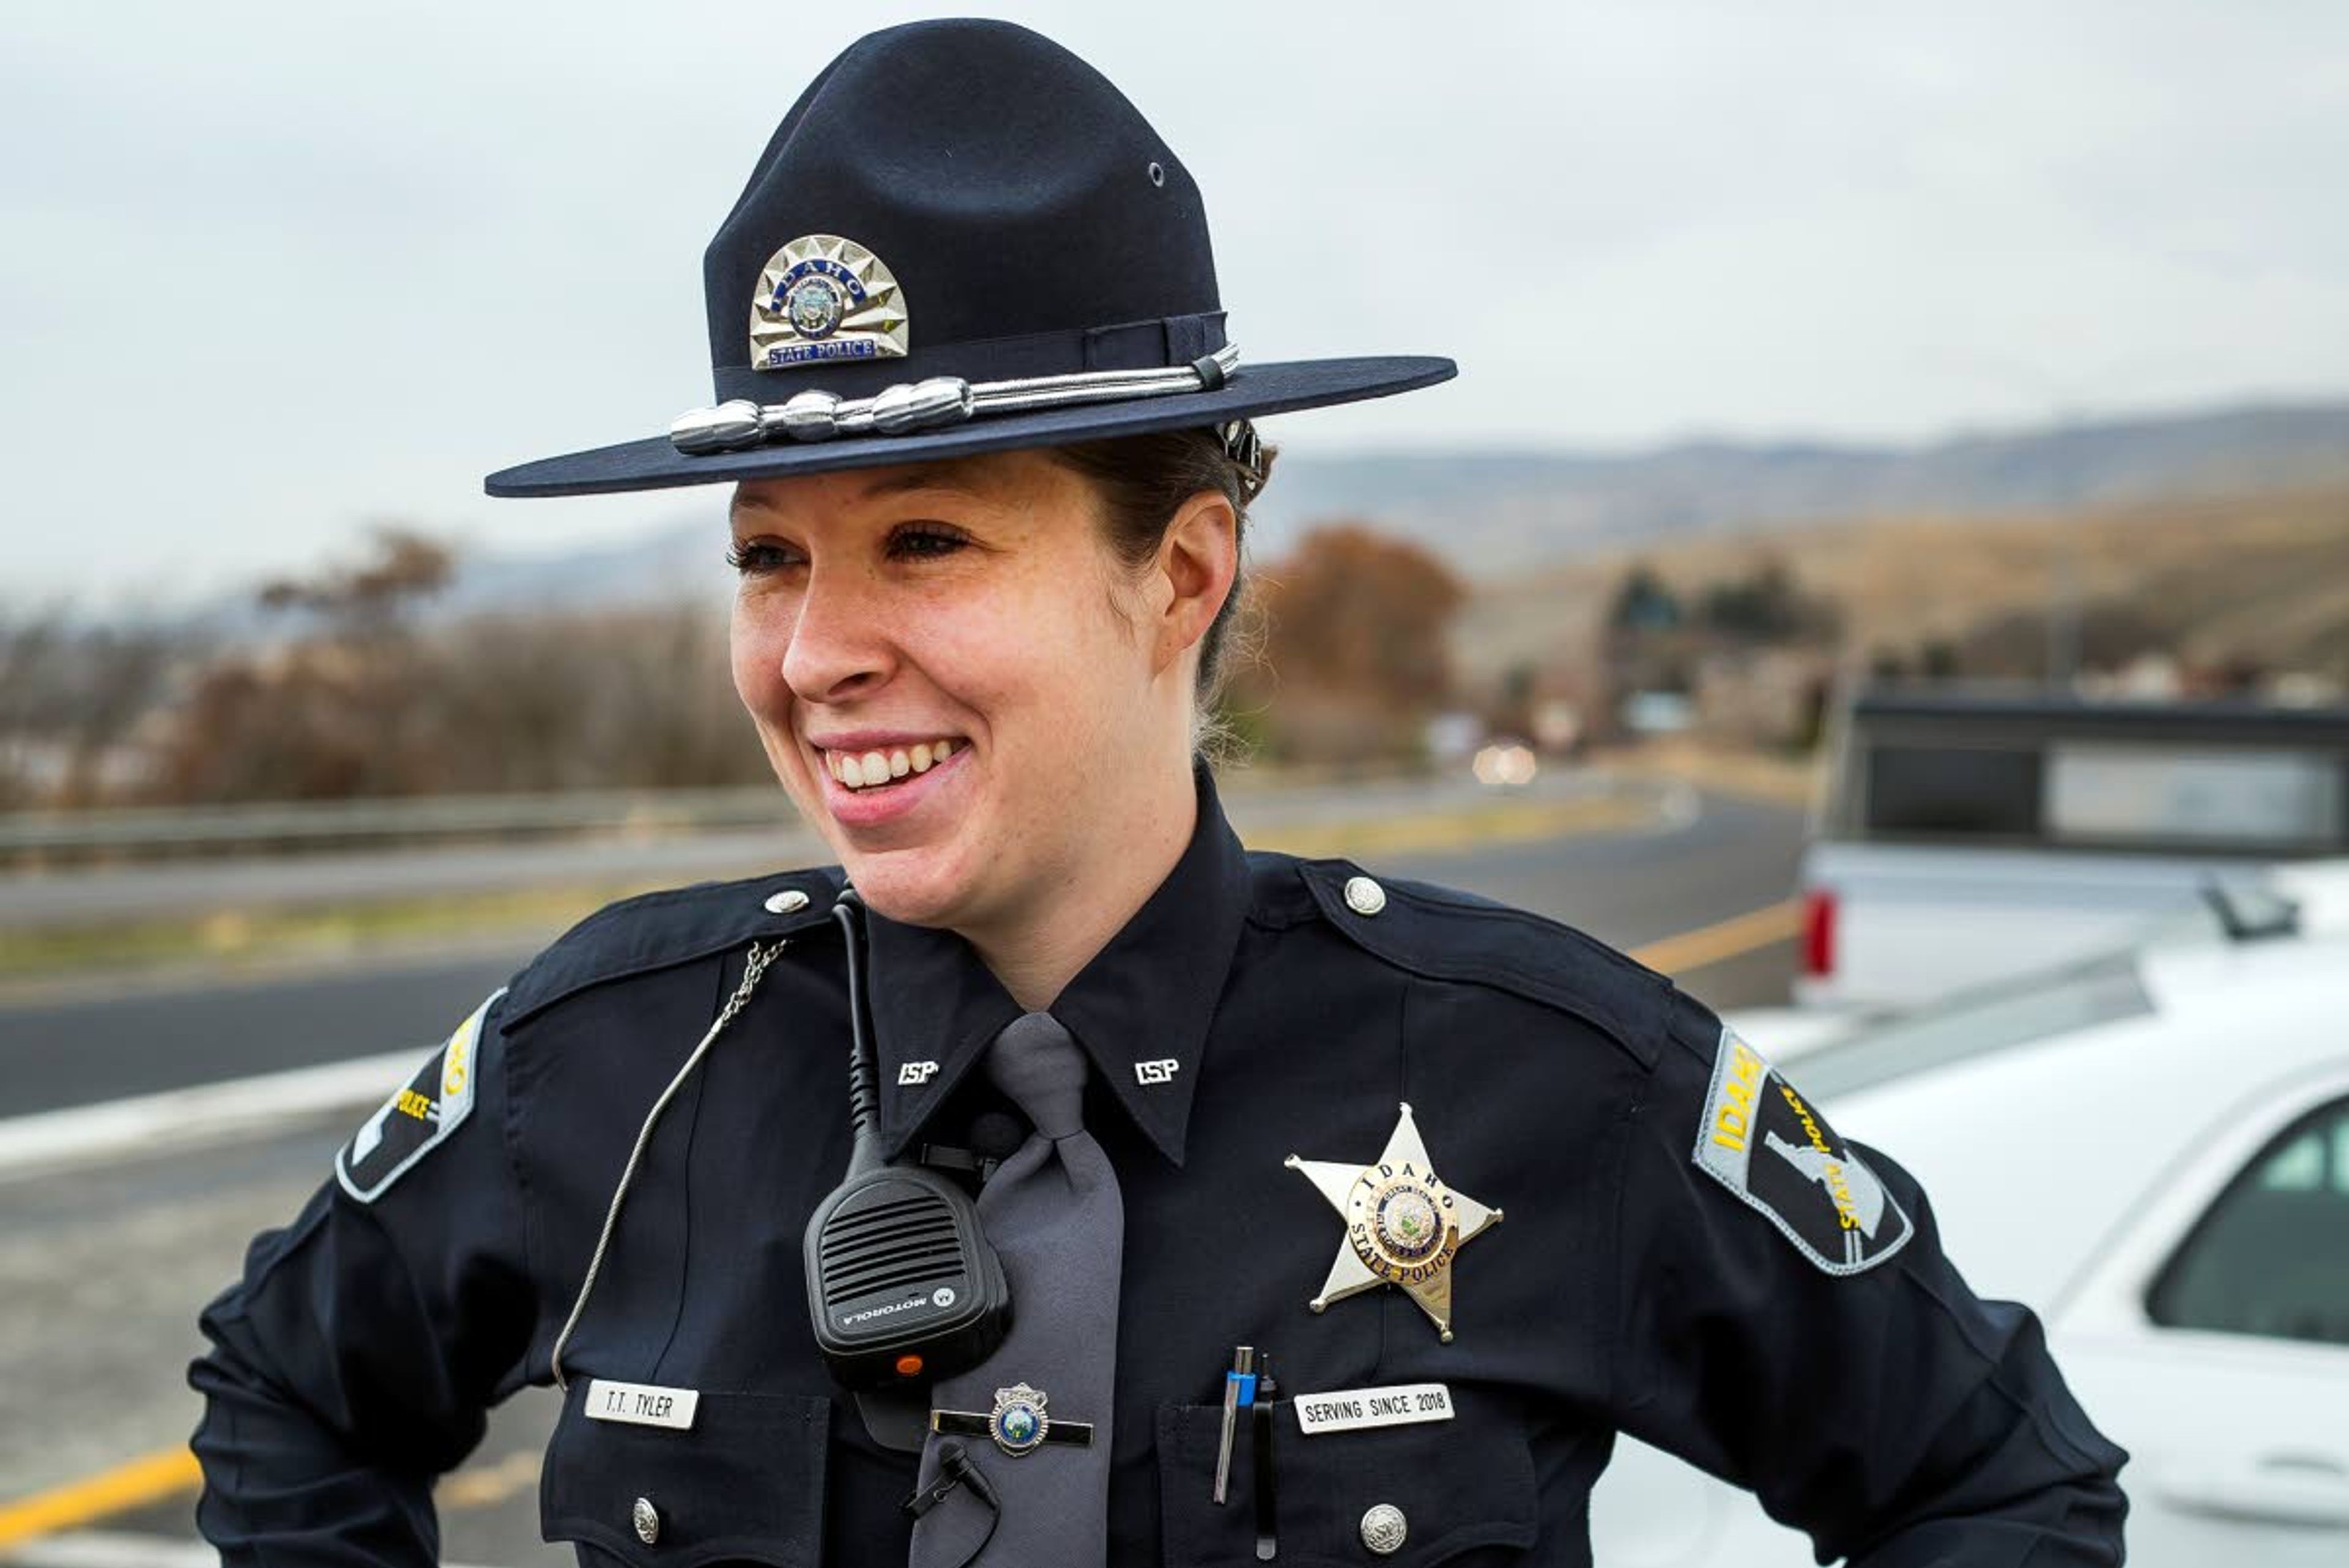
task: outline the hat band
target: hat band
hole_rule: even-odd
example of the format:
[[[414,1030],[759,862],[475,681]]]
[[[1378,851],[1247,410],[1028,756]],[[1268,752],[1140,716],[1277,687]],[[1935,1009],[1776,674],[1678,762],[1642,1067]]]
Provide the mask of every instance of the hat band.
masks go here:
[[[823,360],[780,369],[740,362],[713,364],[711,402],[782,400],[789,386],[816,386],[844,397],[869,397],[899,381],[955,375],[972,381],[1107,370],[1181,367],[1214,351],[1226,341],[1223,310],[1118,322],[1106,326],[1039,330],[996,337],[945,340],[933,335],[906,357]]]
[[[974,383],[951,376],[889,387],[870,398],[846,399],[819,390],[802,391],[781,404],[764,405],[744,399],[688,411],[672,423],[670,440],[680,454],[705,455],[756,448],[780,434],[800,441],[821,441],[846,436],[911,434],[990,415],[1127,400],[1214,389],[1239,370],[1237,345],[1227,344],[1185,366],[1047,375]]]

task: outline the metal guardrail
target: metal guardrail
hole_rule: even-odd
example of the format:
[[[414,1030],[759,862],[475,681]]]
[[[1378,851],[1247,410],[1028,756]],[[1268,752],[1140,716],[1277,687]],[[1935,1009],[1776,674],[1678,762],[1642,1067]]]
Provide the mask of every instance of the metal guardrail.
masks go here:
[[[770,783],[723,788],[450,795],[181,807],[0,814],[0,868],[346,850],[357,852],[445,843],[657,836],[735,829],[796,828],[801,820],[781,786]],[[1402,774],[1340,782],[1288,776],[1226,781],[1226,808],[1260,821],[1361,817],[1502,798],[1461,775]],[[1538,797],[1645,793],[1651,785],[1599,773],[1549,771],[1526,793]]]
[[[142,808],[79,813],[0,814],[0,857],[115,855],[373,843],[431,839],[574,833],[651,833],[786,824],[796,819],[787,796],[773,784],[717,789],[443,796],[324,802],[298,802],[204,808]]]

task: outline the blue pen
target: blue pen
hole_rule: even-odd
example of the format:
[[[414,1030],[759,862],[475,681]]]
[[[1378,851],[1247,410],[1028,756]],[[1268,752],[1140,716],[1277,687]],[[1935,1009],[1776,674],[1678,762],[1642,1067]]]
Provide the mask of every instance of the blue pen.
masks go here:
[[[1254,1406],[1257,1381],[1254,1372],[1254,1348],[1243,1345],[1235,1348],[1232,1367],[1225,1378],[1220,1435],[1213,1491],[1213,1501],[1220,1506],[1226,1501],[1228,1475],[1234,1443],[1237,1410],[1242,1407]]]

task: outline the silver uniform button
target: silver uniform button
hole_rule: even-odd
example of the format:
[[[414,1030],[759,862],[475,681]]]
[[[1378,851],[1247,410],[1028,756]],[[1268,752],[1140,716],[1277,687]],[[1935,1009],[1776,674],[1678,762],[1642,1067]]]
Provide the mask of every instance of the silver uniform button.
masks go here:
[[[1382,910],[1386,903],[1386,895],[1380,884],[1370,877],[1358,875],[1350,878],[1345,885],[1343,894],[1346,902],[1352,910],[1365,917],[1375,916]]]
[[[810,901],[807,894],[797,889],[785,889],[771,896],[765,900],[764,907],[768,912],[777,915],[787,915],[796,913],[807,908]]]
[[[660,1535],[661,1522],[659,1514],[648,1499],[640,1496],[635,1501],[632,1511],[632,1523],[637,1538],[647,1545],[657,1544]]]
[[[1391,1504],[1381,1503],[1373,1506],[1363,1515],[1360,1528],[1364,1545],[1372,1552],[1382,1556],[1392,1554],[1401,1548],[1407,1537],[1407,1522],[1402,1511]]]

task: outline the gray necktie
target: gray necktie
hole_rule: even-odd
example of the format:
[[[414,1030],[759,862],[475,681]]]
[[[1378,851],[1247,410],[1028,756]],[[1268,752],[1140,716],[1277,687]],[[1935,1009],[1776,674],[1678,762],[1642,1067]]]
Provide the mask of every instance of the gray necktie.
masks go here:
[[[984,1437],[959,1439],[985,1484],[957,1487],[915,1522],[909,1568],[1066,1565],[1076,1568],[1104,1563],[1123,1220],[1120,1189],[1109,1159],[1081,1122],[1086,1059],[1065,1028],[1047,1012],[1034,1011],[1012,1022],[991,1046],[986,1065],[993,1080],[1032,1122],[1035,1131],[988,1181],[977,1202],[986,1232],[1002,1260],[1012,1303],[1011,1327],[1002,1345],[980,1366],[935,1386],[934,1408],[990,1413],[999,1390],[1025,1383],[1047,1395],[1046,1421],[1090,1422],[1094,1429],[1088,1446],[1045,1443],[1015,1458]],[[932,1434],[926,1442],[919,1476],[924,1490],[939,1480],[941,1444],[958,1440]]]

